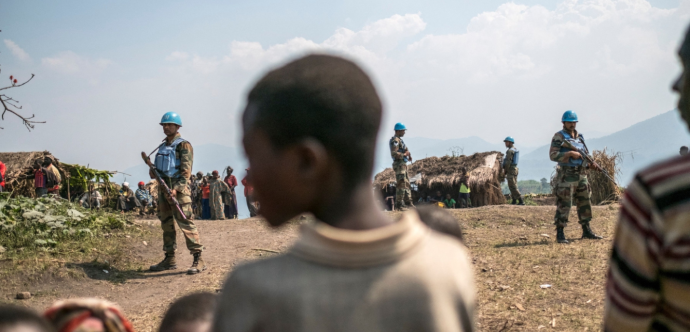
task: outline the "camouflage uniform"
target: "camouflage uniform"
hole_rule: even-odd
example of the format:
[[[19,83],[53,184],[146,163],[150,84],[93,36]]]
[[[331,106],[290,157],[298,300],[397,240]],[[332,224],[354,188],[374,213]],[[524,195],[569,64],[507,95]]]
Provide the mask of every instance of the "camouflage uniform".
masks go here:
[[[407,171],[407,157],[403,156],[409,150],[400,137],[395,136],[390,139],[389,145],[391,152],[391,156],[393,159],[393,167],[396,177],[396,191],[395,208],[400,209],[406,205],[412,206],[411,187]]]
[[[175,220],[186,238],[186,245],[192,254],[202,252],[203,250],[198,231],[196,226],[192,220],[183,218],[174,205],[167,201],[164,186],[158,186],[158,217],[161,221],[161,225],[163,230],[163,250],[167,253],[174,253],[177,248],[176,239]],[[189,185],[193,162],[193,149],[190,143],[185,141],[179,144],[175,150],[180,159],[180,165],[178,175],[173,177],[162,176],[163,181],[165,181],[169,188],[177,191],[176,198],[182,210],[189,219],[192,214],[191,201],[191,191]],[[173,139],[173,141],[180,137],[179,132]]]
[[[568,224],[568,219],[573,200],[575,200],[579,222],[582,225],[588,225],[592,218],[592,213],[590,199],[590,189],[586,173],[587,163],[583,160],[582,166],[570,166],[565,165],[573,160],[565,156],[568,151],[562,148],[563,145],[566,140],[562,132],[557,132],[552,139],[549,155],[551,160],[559,163],[559,166],[556,179],[555,194],[557,198],[557,208],[555,216],[555,225],[558,227],[564,227]],[[580,141],[580,135],[575,131],[575,139]]]
[[[512,200],[519,200],[521,197],[517,184],[517,178],[519,170],[516,163],[513,162],[518,152],[513,146],[507,150],[503,166],[507,181],[508,187],[510,191]],[[517,162],[517,160],[514,161]]]

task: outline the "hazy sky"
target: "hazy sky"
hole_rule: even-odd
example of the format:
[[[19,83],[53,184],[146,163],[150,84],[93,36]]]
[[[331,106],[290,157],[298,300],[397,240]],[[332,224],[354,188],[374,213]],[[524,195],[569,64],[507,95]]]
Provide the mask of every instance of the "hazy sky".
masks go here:
[[[446,0],[266,1],[39,1],[5,0],[0,3],[0,87],[7,83],[10,74],[25,79],[33,72],[37,77],[26,87],[5,91],[23,103],[26,113],[35,113],[38,119],[49,121],[29,133],[14,116],[0,122],[0,151],[50,150],[65,162],[87,164],[100,169],[122,170],[139,163],[139,151],[152,151],[163,137],[158,121],[167,110],[180,113],[185,123],[181,133],[195,145],[214,143],[239,146],[238,116],[248,89],[267,70],[308,52],[325,52],[343,55],[361,64],[372,76],[386,105],[382,139],[390,137],[392,124],[401,120],[411,128],[408,135],[442,139],[477,136],[496,144],[509,134],[522,145],[544,145],[559,128],[561,112],[571,108],[580,114],[580,130],[611,133],[676,107],[668,86],[680,69],[674,53],[690,18],[690,0],[627,0],[493,1]]]

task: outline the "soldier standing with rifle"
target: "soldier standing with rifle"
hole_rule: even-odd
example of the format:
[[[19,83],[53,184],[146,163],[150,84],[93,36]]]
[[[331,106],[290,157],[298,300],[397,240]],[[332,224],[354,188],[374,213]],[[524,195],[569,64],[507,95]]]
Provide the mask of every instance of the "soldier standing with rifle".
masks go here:
[[[512,200],[511,205],[525,205],[518,188],[517,182],[517,178],[519,171],[518,167],[519,155],[519,151],[514,146],[514,139],[509,136],[504,139],[504,142],[507,149],[502,165],[506,177]]]
[[[564,228],[568,222],[568,218],[572,204],[572,199],[576,202],[578,218],[583,230],[582,239],[599,239],[603,238],[593,233],[590,227],[592,216],[590,197],[590,190],[586,170],[590,168],[601,171],[600,167],[589,157],[583,136],[577,132],[576,127],[578,120],[576,112],[568,110],[562,116],[563,129],[555,134],[552,139],[549,154],[551,160],[558,163],[557,183],[556,188],[557,206],[555,221],[558,243],[568,243],[564,234]]]
[[[150,267],[150,271],[161,271],[175,269],[177,266],[175,261],[176,239],[175,220],[185,237],[187,247],[194,258],[192,266],[188,269],[187,274],[195,274],[207,269],[201,257],[203,249],[197,228],[191,218],[192,213],[191,204],[191,194],[189,184],[193,162],[193,150],[191,144],[182,138],[178,131],[182,124],[180,116],[173,112],[167,112],[162,118],[160,123],[166,136],[164,142],[158,147],[154,167],[144,152],[142,155],[150,168],[150,177],[159,180],[158,209],[158,216],[162,225],[165,257],[163,261]]]
[[[407,129],[403,123],[397,123],[394,128],[395,132],[395,136],[390,139],[389,144],[393,161],[393,168],[396,178],[396,187],[395,210],[407,210],[407,206],[414,207],[411,196],[411,187],[407,171],[407,161],[412,162],[412,158],[410,153],[402,138],[405,134]]]

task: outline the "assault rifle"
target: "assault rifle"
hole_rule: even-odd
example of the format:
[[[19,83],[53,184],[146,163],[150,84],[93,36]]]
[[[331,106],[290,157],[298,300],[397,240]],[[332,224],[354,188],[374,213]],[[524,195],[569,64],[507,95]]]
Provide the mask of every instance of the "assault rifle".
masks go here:
[[[164,188],[166,193],[170,200],[175,206],[177,210],[184,219],[187,219],[187,217],[181,208],[176,198],[172,195],[172,191],[161,177],[157,170],[153,165],[148,157],[145,152],[141,153],[142,158],[149,167],[150,171],[155,177],[159,184]]]
[[[566,141],[564,142],[562,146],[563,146],[574,151],[578,152],[584,160],[585,159],[588,163],[592,164],[598,169],[610,180],[615,184],[617,185],[616,181],[610,175],[606,170],[601,167],[589,156],[586,145],[584,142],[584,139],[582,139],[583,144],[585,148],[584,149],[578,148],[574,146],[570,143]]]

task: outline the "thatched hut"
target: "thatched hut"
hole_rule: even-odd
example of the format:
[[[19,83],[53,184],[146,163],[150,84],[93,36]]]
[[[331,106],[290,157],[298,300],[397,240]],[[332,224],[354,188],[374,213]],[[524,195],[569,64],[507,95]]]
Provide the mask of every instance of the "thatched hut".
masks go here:
[[[590,196],[591,204],[596,205],[604,205],[618,202],[622,194],[622,190],[617,183],[613,182],[601,172],[592,169],[586,170],[590,189]],[[620,176],[620,163],[622,159],[622,154],[605,149],[592,151],[591,155],[595,162],[606,171],[614,180]],[[559,170],[557,165],[551,179],[552,190],[555,194],[555,187],[559,181],[558,176]]]
[[[115,173],[108,171],[101,171],[75,164],[70,164],[62,163],[48,151],[39,152],[35,151],[33,152],[16,152],[0,153],[0,159],[6,166],[6,186],[5,191],[12,192],[13,195],[18,195],[28,197],[36,197],[33,178],[33,172],[32,167],[37,162],[42,162],[47,158],[51,159],[53,165],[57,168],[60,173],[62,178],[60,195],[65,198],[69,198],[73,200],[78,197],[88,189],[88,182],[94,183],[99,191],[103,194],[106,204],[110,203],[112,196],[117,194],[118,188],[109,182],[109,178]]]
[[[10,152],[0,153],[0,160],[6,165],[6,175],[5,173],[6,182],[5,191],[12,192],[17,195],[29,197],[35,197],[33,178],[27,178],[27,174],[31,172],[32,167],[36,161],[42,162],[46,158],[52,159],[53,163],[64,177],[64,172],[58,159],[53,156],[49,151],[35,152]]]
[[[408,166],[408,175],[414,180],[412,196],[415,202],[421,197],[431,195],[438,190],[444,194],[450,194],[456,200],[460,186],[461,168],[465,167],[470,173],[470,179],[469,183],[471,191],[470,195],[473,206],[496,205],[505,203],[505,198],[502,194],[499,178],[501,169],[500,164],[503,157],[502,153],[495,151],[474,154],[470,156],[458,156],[430,157],[416,161]],[[395,175],[392,168],[388,168],[375,176],[374,183],[380,190],[385,190],[386,186],[395,182]]]

